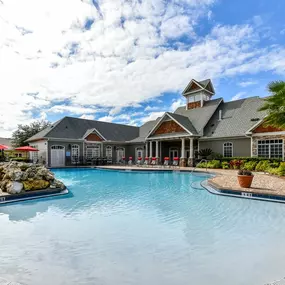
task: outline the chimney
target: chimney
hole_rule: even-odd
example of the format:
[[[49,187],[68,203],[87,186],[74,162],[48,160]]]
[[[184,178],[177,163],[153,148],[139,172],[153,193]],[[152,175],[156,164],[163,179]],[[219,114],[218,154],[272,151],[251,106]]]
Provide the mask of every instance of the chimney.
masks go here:
[[[222,119],[222,110],[219,110],[219,121],[223,120]]]

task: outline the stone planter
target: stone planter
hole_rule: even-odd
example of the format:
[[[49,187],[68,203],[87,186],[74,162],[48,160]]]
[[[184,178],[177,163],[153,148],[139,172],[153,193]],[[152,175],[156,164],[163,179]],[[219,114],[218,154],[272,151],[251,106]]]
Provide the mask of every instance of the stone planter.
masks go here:
[[[246,188],[250,188],[253,180],[253,178],[255,176],[251,175],[250,176],[244,175],[237,175],[238,179],[238,180],[240,187]]]

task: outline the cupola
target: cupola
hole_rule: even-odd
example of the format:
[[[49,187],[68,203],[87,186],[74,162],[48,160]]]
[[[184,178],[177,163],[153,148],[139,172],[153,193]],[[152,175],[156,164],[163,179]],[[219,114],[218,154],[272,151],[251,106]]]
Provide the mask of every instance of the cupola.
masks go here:
[[[210,79],[207,79],[202,81],[198,81],[194,79],[192,79],[182,93],[182,94],[186,99],[186,109],[192,109],[199,108],[203,107],[205,101],[209,101],[215,93],[212,83]]]

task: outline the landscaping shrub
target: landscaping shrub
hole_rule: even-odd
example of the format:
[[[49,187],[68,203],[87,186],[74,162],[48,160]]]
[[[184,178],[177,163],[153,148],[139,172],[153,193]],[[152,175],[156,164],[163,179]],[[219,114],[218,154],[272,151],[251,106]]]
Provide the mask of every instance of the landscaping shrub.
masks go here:
[[[281,162],[278,168],[275,168],[271,167],[266,170],[271,174],[281,176],[285,176],[285,162]]]
[[[221,164],[222,168],[225,169],[229,169],[230,167],[230,166],[229,162],[223,161]]]
[[[258,165],[257,163],[255,170],[257,171],[261,171],[263,172],[268,171],[266,170],[270,168],[270,164],[269,160],[265,160],[258,162]]]
[[[209,161],[207,164],[207,167],[212,169],[216,169],[221,167],[221,164],[219,160],[211,160],[213,161]]]
[[[21,157],[14,157],[16,158],[11,158],[10,161],[17,161],[24,162],[28,162],[31,160],[29,158]]]
[[[199,163],[195,166],[198,168],[207,168],[207,162],[201,162],[203,163]]]
[[[249,162],[245,162],[243,166],[243,169],[251,171],[255,170],[257,163],[256,161],[247,161]]]
[[[234,159],[236,160],[231,160],[230,163],[230,168],[235,169],[239,169],[243,166],[244,162],[243,160],[238,160]]]

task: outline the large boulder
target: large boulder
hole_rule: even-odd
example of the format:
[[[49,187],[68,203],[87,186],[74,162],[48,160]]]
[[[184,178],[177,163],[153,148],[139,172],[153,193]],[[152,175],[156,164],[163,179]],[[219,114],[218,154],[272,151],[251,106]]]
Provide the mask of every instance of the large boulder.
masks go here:
[[[6,186],[6,191],[10,194],[20,194],[18,193],[22,192],[23,188],[23,184],[21,182],[13,181],[9,181]]]
[[[60,181],[55,179],[51,184],[51,188],[56,188],[65,189],[65,185]]]
[[[31,190],[39,190],[48,188],[50,185],[50,183],[48,181],[40,179],[36,180],[32,180],[22,181],[24,188],[24,190],[28,191]]]

